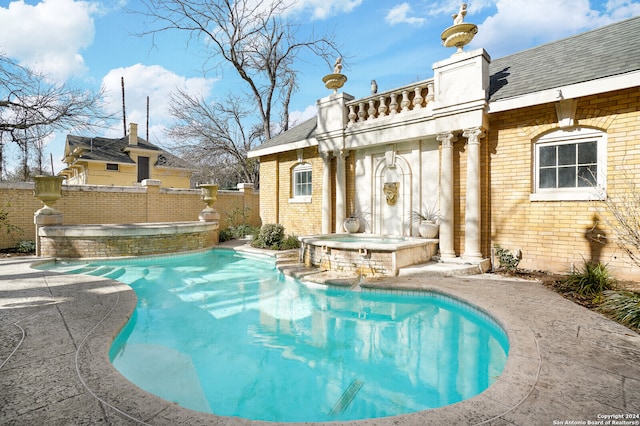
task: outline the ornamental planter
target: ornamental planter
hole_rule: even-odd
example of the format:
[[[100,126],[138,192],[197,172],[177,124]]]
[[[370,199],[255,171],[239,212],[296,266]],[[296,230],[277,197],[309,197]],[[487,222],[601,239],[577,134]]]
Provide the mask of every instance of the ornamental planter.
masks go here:
[[[202,196],[202,200],[207,204],[207,208],[213,208],[212,205],[217,199],[218,185],[214,184],[202,184],[200,185]]]
[[[418,230],[421,237],[429,239],[433,239],[437,237],[439,230],[439,225],[432,221],[422,220],[419,225]]]
[[[56,215],[61,213],[52,207],[58,199],[62,198],[62,183],[65,177],[59,176],[34,176],[34,196],[43,202],[45,206],[36,212],[38,215]]]
[[[208,206],[200,213],[199,218],[200,221],[210,222],[219,220],[220,214],[212,207],[213,203],[217,200],[218,185],[214,184],[201,184],[200,186],[202,194],[202,199]]]
[[[356,217],[349,217],[351,218],[346,218],[343,223],[343,226],[346,232],[351,233],[356,233],[359,231],[360,227],[360,220]]]

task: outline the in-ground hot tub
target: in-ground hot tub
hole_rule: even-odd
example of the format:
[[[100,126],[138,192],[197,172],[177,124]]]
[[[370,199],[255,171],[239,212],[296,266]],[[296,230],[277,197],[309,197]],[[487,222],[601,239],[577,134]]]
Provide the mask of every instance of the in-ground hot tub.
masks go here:
[[[346,272],[351,272],[364,276],[396,276],[402,267],[428,262],[436,253],[439,240],[387,235],[365,234],[325,234],[303,237],[299,238],[301,242],[300,256],[305,265],[317,267],[323,270]]]

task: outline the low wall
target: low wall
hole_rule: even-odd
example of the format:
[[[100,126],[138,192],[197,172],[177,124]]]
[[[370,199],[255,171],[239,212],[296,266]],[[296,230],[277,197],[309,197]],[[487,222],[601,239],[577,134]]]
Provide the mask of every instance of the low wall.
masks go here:
[[[45,257],[68,258],[90,258],[150,255],[197,250],[215,246],[218,242],[218,222],[184,222],[182,223],[153,223],[118,225],[73,225],[43,226],[38,229],[40,255]]]
[[[179,222],[197,221],[199,214],[207,205],[202,201],[200,189],[178,189],[153,186],[62,185],[63,197],[55,203],[54,208],[63,213],[63,225],[93,224]],[[34,197],[34,182],[0,182],[0,210],[6,212],[9,223],[22,231],[9,234],[0,226],[0,249],[14,247],[22,240],[35,240],[34,213],[44,205]],[[220,214],[220,229],[227,228],[229,215],[238,210],[248,209],[248,224],[255,226],[261,226],[259,210],[259,193],[247,184],[239,184],[240,191],[218,191],[217,201],[212,205]]]

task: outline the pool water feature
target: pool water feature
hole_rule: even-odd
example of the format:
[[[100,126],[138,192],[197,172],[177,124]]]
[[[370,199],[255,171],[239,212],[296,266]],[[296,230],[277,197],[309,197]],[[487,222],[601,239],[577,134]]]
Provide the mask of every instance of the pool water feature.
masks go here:
[[[369,234],[328,234],[300,237],[301,244],[300,253],[301,261],[310,266],[325,270],[352,273],[362,276],[396,276],[403,267],[429,262],[436,253],[439,240],[400,236]]]
[[[466,304],[442,294],[426,292],[353,291],[316,285],[308,286],[278,273],[271,259],[241,255],[225,250],[213,250],[202,254],[86,263],[57,263],[55,269],[114,278],[131,285],[138,297],[138,304],[130,321],[114,341],[110,355],[113,364],[123,375],[142,388],[191,409],[247,419],[288,422],[346,420],[385,417],[439,407],[471,398],[489,387],[503,371],[508,351],[508,340],[503,330],[486,314]]]

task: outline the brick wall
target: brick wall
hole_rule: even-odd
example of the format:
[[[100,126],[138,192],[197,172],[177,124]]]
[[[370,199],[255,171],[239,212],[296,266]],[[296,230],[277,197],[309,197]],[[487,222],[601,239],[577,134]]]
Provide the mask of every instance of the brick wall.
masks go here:
[[[169,222],[197,221],[199,213],[207,206],[201,199],[200,189],[179,189],[159,188],[155,186],[126,187],[86,185],[63,185],[63,197],[55,203],[54,207],[62,212],[65,225],[86,224]],[[34,197],[33,183],[12,183],[0,182],[0,206],[7,210],[10,223],[22,229],[22,234],[8,235],[4,229],[0,229],[0,248],[14,247],[19,240],[35,240],[34,212],[44,205]],[[219,191],[217,200],[213,206],[220,214],[220,230],[228,227],[228,215],[236,208],[250,207],[248,223],[257,226],[261,225],[259,206],[259,193],[249,188],[244,191]]]
[[[616,236],[609,223],[612,219],[602,201],[530,201],[529,197],[533,188],[533,144],[536,138],[547,132],[558,128],[554,105],[549,104],[491,115],[491,126],[486,141],[484,177],[489,180],[489,187],[487,212],[490,216],[489,245],[497,244],[512,251],[522,250],[523,258],[519,266],[523,268],[567,273],[572,266],[581,267],[584,259],[589,260],[595,257],[620,278],[638,278],[640,271],[614,243]],[[576,116],[578,126],[595,128],[607,132],[607,192],[609,196],[616,196],[627,190],[629,181],[640,185],[640,93],[637,88],[579,99]],[[594,225],[598,220],[598,228],[606,238],[601,245],[585,235]]]
[[[303,162],[312,164],[312,195],[310,203],[303,203],[291,202],[292,194],[292,170],[298,163],[298,156],[296,150],[262,157],[260,166],[261,180],[261,197],[260,210],[263,223],[279,223],[283,225],[286,233],[294,233],[298,235],[309,235],[321,233],[322,211],[322,186],[323,160],[319,157],[316,146],[303,149]]]

